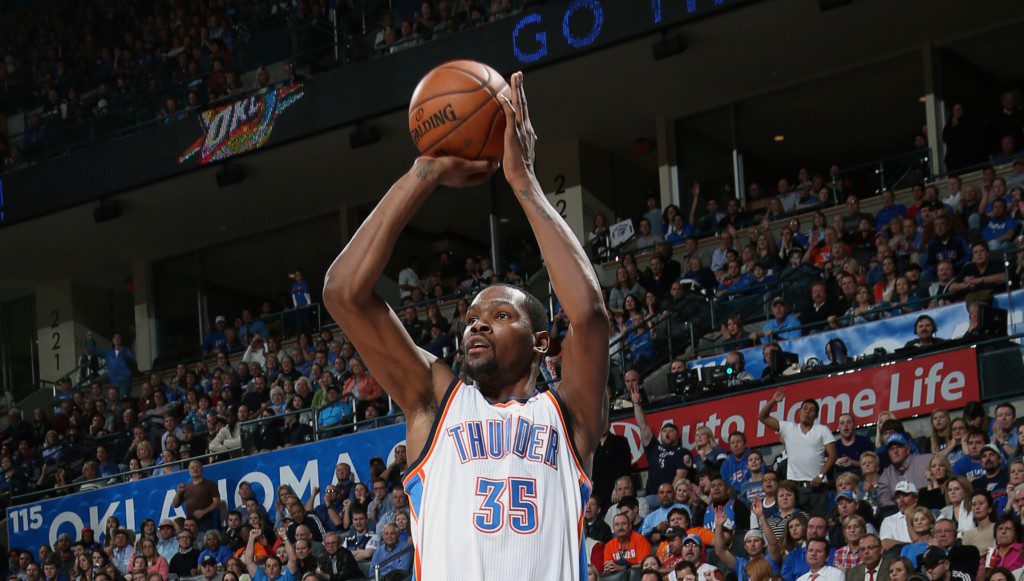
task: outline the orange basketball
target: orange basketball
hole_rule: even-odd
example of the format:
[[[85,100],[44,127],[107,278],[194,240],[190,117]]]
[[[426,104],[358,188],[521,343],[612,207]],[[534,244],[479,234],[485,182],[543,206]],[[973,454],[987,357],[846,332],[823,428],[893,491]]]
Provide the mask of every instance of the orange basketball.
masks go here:
[[[414,91],[409,108],[409,126],[412,139],[422,154],[432,156],[454,156],[472,160],[501,158],[503,152],[503,142],[506,123],[503,107],[497,96],[504,92],[508,97],[508,86],[505,80],[489,66],[471,60],[456,60],[440,65],[423,77]]]

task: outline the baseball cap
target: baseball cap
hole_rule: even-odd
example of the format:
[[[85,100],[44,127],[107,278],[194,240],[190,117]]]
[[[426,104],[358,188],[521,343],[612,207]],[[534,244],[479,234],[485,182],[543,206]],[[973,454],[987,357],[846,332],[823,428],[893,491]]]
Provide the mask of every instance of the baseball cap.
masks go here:
[[[679,527],[669,527],[663,532],[662,536],[667,539],[671,539],[686,536],[686,532],[683,528]]]
[[[895,486],[894,493],[897,494],[909,494],[918,495],[918,489],[914,483],[909,481],[901,481]]]
[[[668,419],[663,422],[663,423],[661,427],[662,430],[666,428],[667,427],[671,427],[677,430],[678,432],[678,427],[673,420],[669,419]]]
[[[898,432],[889,436],[889,437],[886,441],[886,449],[895,444],[901,445],[909,447],[910,446],[910,442],[906,436],[902,432]]]
[[[226,322],[226,318],[222,315],[218,315],[215,319],[215,323],[217,323]]]
[[[774,306],[777,304],[781,303],[782,304],[786,304],[786,302],[784,298],[780,297],[777,297],[772,300],[771,305]]]
[[[935,568],[940,562],[950,560],[945,550],[937,546],[929,546],[920,559],[920,564],[923,569]]]
[[[837,495],[837,501],[845,499],[854,502],[858,502],[857,495],[853,491],[849,490],[842,490]]]
[[[750,529],[752,530],[748,530],[744,536],[744,541],[754,537],[759,538],[764,542],[764,536],[760,531],[755,529]]]
[[[219,565],[216,558],[208,555],[202,559],[201,565],[204,566],[210,565],[215,566]]]
[[[985,450],[989,450],[1002,457],[1002,452],[995,443],[988,443],[983,446],[981,450],[982,454]]]
[[[174,522],[169,519],[163,519],[159,524],[158,528],[169,527],[174,527]]]
[[[696,534],[689,534],[683,539],[683,544],[690,543],[695,543],[699,548],[703,548],[703,543],[700,537]]]

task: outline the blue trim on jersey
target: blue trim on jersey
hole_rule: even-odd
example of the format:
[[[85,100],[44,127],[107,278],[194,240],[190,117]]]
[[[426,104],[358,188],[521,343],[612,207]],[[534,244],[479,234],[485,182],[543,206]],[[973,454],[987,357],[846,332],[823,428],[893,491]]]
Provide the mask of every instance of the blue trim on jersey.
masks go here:
[[[416,460],[409,464],[406,469],[404,477],[406,477],[420,467],[425,457],[428,453],[436,437],[442,415],[447,405],[453,394],[454,389],[458,384],[460,380],[460,376],[455,376],[447,388],[438,405],[433,421],[423,448]]]
[[[588,568],[589,556],[586,549],[586,536],[585,531],[580,531],[580,536],[579,540],[580,544],[579,554],[580,574],[581,581],[586,581],[588,578]],[[583,520],[586,505],[591,495],[591,489],[586,482],[581,482],[580,486],[581,510],[580,519]]]
[[[569,440],[570,450],[576,461],[584,472],[583,476],[589,479],[590,475],[585,473],[585,466],[583,462],[583,458],[578,449],[575,441],[574,426],[574,419],[570,414],[568,409],[561,397],[555,389],[549,389],[560,411],[565,423],[566,437]],[[584,506],[587,500],[584,499]],[[587,497],[589,499],[589,491]]]
[[[423,484],[422,480],[418,474],[415,474],[404,487],[409,497],[410,507],[412,508],[414,517],[418,520],[421,513],[423,490]]]

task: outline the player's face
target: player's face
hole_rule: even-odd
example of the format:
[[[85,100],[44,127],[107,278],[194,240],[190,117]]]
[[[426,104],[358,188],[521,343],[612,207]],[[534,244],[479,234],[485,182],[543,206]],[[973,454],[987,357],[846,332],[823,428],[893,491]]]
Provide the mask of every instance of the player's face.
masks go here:
[[[524,304],[524,299],[521,292],[505,287],[489,287],[478,294],[467,312],[463,343],[467,375],[479,385],[509,383],[529,372],[534,359],[536,342]]]

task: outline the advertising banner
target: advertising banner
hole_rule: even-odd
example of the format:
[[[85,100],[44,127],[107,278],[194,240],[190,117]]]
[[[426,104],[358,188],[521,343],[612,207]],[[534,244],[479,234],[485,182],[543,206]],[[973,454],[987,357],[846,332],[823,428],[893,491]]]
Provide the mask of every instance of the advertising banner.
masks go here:
[[[914,330],[915,321],[921,313],[911,313],[877,321],[839,329],[820,332],[810,336],[799,337],[781,343],[784,351],[796,353],[802,365],[811,357],[826,363],[825,345],[834,338],[841,339],[846,345],[850,356],[869,354],[881,346],[890,354],[915,337]],[[965,302],[928,310],[927,314],[935,320],[937,329],[936,336],[946,339],[960,338],[967,330],[969,323]],[[1019,324],[1024,321],[1024,290],[1018,290],[1011,293],[997,295],[993,302],[995,306],[1008,310],[1009,334],[1021,331]],[[745,359],[745,370],[759,378],[765,367],[762,345],[740,350]],[[689,369],[719,365],[725,360],[725,354],[692,360],[686,364]]]
[[[844,413],[853,413],[858,425],[871,422],[883,411],[890,411],[900,418],[929,413],[937,408],[955,409],[980,398],[976,351],[973,347],[892,362],[856,370],[843,371],[787,385],[785,389],[785,399],[772,415],[781,420],[795,421],[802,402],[810,398],[817,399],[821,408],[820,421],[834,431],[838,429],[838,417]],[[730,432],[741,431],[746,435],[749,447],[774,444],[779,441],[778,434],[766,428],[757,418],[759,410],[775,393],[777,386],[646,414],[647,421],[656,438],[662,424],[670,419],[680,429],[683,446],[692,447],[697,427],[708,426],[717,441],[726,441]],[[635,467],[645,467],[639,429],[631,416],[626,420],[613,422],[611,430],[629,440]]]
[[[221,499],[226,501],[229,510],[239,507],[238,484],[243,481],[250,483],[256,495],[270,512],[274,510],[277,487],[289,484],[302,499],[309,498],[313,488],[323,488],[334,480],[335,467],[342,462],[351,464],[356,481],[369,481],[369,461],[379,455],[389,464],[394,459],[394,448],[405,441],[405,424],[400,424],[213,464],[204,469],[204,477],[217,482]],[[98,533],[104,531],[107,518],[115,515],[123,526],[137,531],[144,519],[151,519],[158,523],[163,519],[185,516],[183,507],[174,508],[173,501],[178,483],[189,482],[188,472],[184,470],[176,473],[149,477],[142,480],[64,496],[9,508],[7,512],[9,545],[36,553],[40,545],[54,543],[60,533],[66,532],[78,539],[82,528],[88,526]]]

